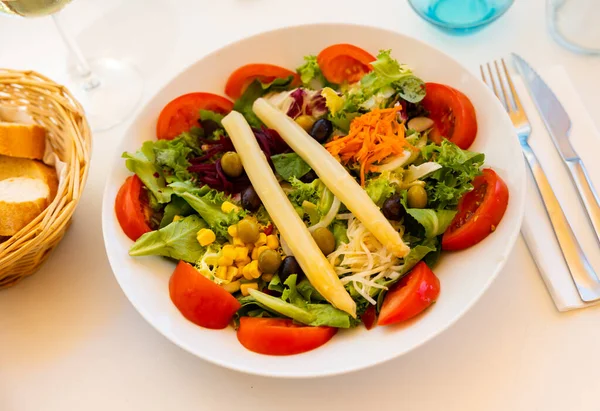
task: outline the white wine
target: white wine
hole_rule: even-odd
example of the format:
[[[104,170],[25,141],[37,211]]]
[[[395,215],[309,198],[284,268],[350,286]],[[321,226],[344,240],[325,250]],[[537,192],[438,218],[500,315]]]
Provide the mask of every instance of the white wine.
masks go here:
[[[50,15],[58,11],[72,0],[0,0],[0,13],[6,13],[26,17],[34,17]]]

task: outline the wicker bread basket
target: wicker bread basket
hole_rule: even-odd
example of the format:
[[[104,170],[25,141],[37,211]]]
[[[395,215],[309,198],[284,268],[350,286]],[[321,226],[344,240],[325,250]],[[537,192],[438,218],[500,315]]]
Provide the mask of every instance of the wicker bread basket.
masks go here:
[[[91,149],[91,133],[82,108],[66,88],[35,72],[0,69],[0,110],[23,110],[36,123],[48,129],[47,142],[61,161],[66,164],[65,176],[52,203],[34,220],[9,239],[0,243],[0,288],[11,286],[36,271],[63,237],[69,225],[72,215],[81,196],[88,172]]]

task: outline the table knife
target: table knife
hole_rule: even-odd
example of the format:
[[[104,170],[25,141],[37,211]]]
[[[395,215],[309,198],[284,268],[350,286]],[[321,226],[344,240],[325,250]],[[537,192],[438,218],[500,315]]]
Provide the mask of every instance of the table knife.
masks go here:
[[[586,210],[590,222],[595,232],[598,243],[600,246],[600,200],[583,162],[570,143],[571,121],[566,111],[558,99],[549,87],[531,66],[521,57],[513,53],[515,64],[523,79],[547,129],[553,141],[555,146],[569,170],[572,179],[577,189],[580,198]]]

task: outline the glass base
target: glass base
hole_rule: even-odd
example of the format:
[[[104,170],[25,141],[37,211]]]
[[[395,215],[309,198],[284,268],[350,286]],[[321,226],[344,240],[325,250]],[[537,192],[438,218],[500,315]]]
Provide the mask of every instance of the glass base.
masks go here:
[[[600,27],[597,23],[598,13],[600,13],[600,2],[597,0],[577,0],[573,1],[549,0],[547,6],[547,18],[549,31],[556,42],[568,49],[575,52],[583,54],[600,54]]]
[[[83,107],[92,131],[103,131],[119,125],[129,118],[139,104],[143,89],[143,81],[141,76],[135,68],[124,62],[107,58],[88,61],[93,74],[83,78],[79,73],[71,72],[69,78],[67,86]]]
[[[423,18],[441,28],[453,33],[458,34],[468,33],[481,28],[497,19],[509,9],[514,0],[409,0],[409,3],[416,12]]]

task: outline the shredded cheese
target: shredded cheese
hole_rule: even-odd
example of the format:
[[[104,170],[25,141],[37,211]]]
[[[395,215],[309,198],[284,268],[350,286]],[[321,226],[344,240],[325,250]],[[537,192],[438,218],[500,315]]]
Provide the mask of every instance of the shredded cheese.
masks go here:
[[[343,284],[352,283],[357,292],[373,305],[377,303],[370,295],[372,288],[383,289],[388,289],[375,281],[382,279],[395,279],[399,277],[399,272],[402,268],[401,260],[379,242],[372,233],[368,231],[364,225],[350,213],[346,214],[339,214],[335,217],[340,220],[348,220],[347,236],[349,240],[347,244],[342,244],[332,253],[328,255],[328,259],[334,267],[335,271],[340,277]],[[399,225],[397,229],[403,234],[403,226]]]

